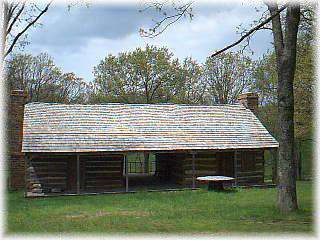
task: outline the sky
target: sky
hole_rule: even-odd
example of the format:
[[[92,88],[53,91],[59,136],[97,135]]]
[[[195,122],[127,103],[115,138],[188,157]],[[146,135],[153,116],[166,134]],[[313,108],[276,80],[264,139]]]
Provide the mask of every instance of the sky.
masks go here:
[[[262,12],[256,12],[255,7],[265,11],[264,5],[248,5],[239,1],[223,3],[222,1],[213,3],[195,2],[193,6],[194,17],[192,21],[186,18],[182,19],[170,27],[160,36],[153,38],[144,38],[139,35],[140,27],[148,29],[152,24],[152,19],[160,16],[153,10],[138,12],[146,6],[142,2],[122,4],[93,2],[87,7],[83,4],[75,5],[69,11],[66,3],[60,3],[53,5],[41,19],[42,26],[34,28],[28,33],[28,40],[30,44],[25,47],[24,51],[35,55],[45,51],[53,58],[56,65],[66,72],[73,72],[88,82],[94,79],[92,72],[94,66],[98,65],[103,58],[109,54],[117,55],[119,52],[130,51],[138,47],[143,47],[147,44],[167,47],[175,56],[182,60],[186,57],[192,57],[200,63],[204,62],[211,53],[222,48],[238,39],[240,35],[236,33],[236,28],[241,24],[248,29],[255,19],[259,18]],[[267,50],[272,48],[272,36],[270,31],[266,30],[257,32],[252,38],[251,48],[254,52],[253,58],[256,59],[262,56]]]

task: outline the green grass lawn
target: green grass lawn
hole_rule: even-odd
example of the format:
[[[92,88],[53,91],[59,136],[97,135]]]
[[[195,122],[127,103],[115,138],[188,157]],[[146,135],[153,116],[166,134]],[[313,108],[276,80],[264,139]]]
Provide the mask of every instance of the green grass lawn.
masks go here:
[[[110,194],[90,196],[71,196],[44,198],[28,199],[24,198],[22,192],[9,193],[7,201],[7,221],[6,232],[10,234],[15,233],[75,233],[79,232],[88,233],[178,233],[182,234],[195,233],[215,233],[219,234],[232,233],[281,233],[290,232],[313,233],[312,187],[311,182],[298,182],[298,193],[300,210],[290,214],[281,214],[275,209],[276,189],[240,189],[233,193],[209,192],[205,190],[168,192],[145,192],[130,194]]]

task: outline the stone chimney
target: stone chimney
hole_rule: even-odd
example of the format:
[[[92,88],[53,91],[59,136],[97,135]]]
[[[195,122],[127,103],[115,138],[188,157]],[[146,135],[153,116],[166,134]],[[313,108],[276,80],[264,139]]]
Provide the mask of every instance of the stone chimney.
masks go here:
[[[255,114],[257,113],[258,107],[258,95],[256,93],[248,92],[246,93],[240,94],[238,98],[238,102],[242,104],[248,109],[249,109]]]
[[[24,154],[21,152],[22,148],[23,124],[24,112],[24,106],[26,102],[26,94],[24,94],[23,90],[12,90],[8,100],[7,111],[7,137],[8,165],[8,174],[9,188],[14,189],[24,188],[25,184],[25,167]]]

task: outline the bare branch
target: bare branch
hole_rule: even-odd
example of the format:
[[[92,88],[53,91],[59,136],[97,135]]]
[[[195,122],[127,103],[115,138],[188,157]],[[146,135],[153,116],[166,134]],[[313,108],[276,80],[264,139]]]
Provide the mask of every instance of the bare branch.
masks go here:
[[[160,9],[163,7],[164,3],[149,3],[151,4],[147,6],[143,9],[139,10],[139,12],[142,12],[147,10],[151,8],[155,8]]]
[[[174,7],[177,12],[178,13],[168,16],[167,17],[167,13],[163,11],[162,10],[164,4],[155,3],[151,5],[150,5],[143,9],[138,12],[140,12],[144,11],[150,8],[155,8],[159,11],[162,12],[165,17],[161,20],[157,22],[153,28],[149,29],[149,32],[146,31],[142,29],[140,29],[140,34],[142,37],[146,37],[153,38],[161,34],[171,25],[175,23],[181,19],[181,17],[186,16],[187,12],[191,11],[191,7],[193,3],[194,2],[190,2],[178,7]],[[159,28],[163,27],[160,31],[156,32]],[[164,27],[161,26],[165,25],[164,26]]]
[[[14,47],[16,43],[23,34],[33,25],[37,22],[44,13],[48,11],[49,7],[51,4],[53,0],[51,0],[46,6],[39,14],[36,18],[29,23],[23,30],[16,35],[13,41],[10,46],[6,52],[4,56],[6,57],[11,51],[12,53],[13,47]]]
[[[11,3],[9,8],[8,10],[8,14],[9,20],[13,14],[15,10],[19,5],[19,1],[18,3],[14,5],[15,4]]]
[[[23,2],[21,7],[16,15],[13,19],[11,23],[10,24],[10,25],[7,30],[6,35],[7,35],[11,32],[12,28],[16,22],[19,18],[19,17],[23,11],[25,7],[25,2]],[[17,5],[16,6],[17,8]]]
[[[175,15],[167,18],[167,19],[175,17],[177,17],[176,19],[169,23],[160,31],[158,33],[145,35],[142,34],[143,37],[148,37],[153,38],[161,34],[172,24],[178,21],[183,15],[184,14],[177,14],[179,15]]]
[[[267,26],[263,26],[265,27],[262,27],[258,30],[271,30],[272,32],[272,28]]]
[[[275,17],[280,14],[283,10],[287,8],[287,4],[279,9],[273,14],[262,22],[253,28],[251,29],[238,40],[235,42],[216,52],[211,55],[211,57],[214,57],[231,48],[237,45],[261,28],[268,23]]]

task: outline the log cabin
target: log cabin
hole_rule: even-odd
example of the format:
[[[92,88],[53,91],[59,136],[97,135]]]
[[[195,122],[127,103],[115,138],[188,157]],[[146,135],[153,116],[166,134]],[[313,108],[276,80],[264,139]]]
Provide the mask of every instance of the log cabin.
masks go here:
[[[96,105],[45,103],[35,102],[24,104],[25,96],[22,91],[12,91],[9,106],[9,147],[10,187],[15,188],[25,188],[27,196],[37,196],[115,192],[129,192],[137,190],[143,181],[151,188],[159,189],[180,188],[196,188],[201,184],[195,180],[197,176],[218,175],[234,177],[236,185],[264,184],[264,151],[278,148],[278,143],[266,129],[255,115],[258,107],[258,95],[253,93],[241,94],[237,103],[207,106],[179,104],[132,104],[112,103]],[[154,160],[153,171],[143,178],[138,174],[130,173],[130,157],[131,153],[151,154]]]

